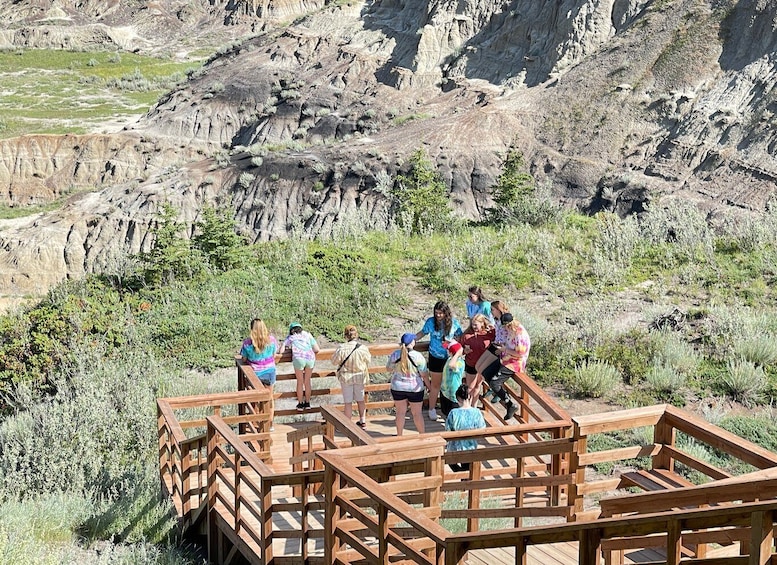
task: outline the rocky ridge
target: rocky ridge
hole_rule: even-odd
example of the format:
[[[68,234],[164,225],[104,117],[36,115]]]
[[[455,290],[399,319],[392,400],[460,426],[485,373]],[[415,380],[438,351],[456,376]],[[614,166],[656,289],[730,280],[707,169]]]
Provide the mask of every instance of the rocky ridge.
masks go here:
[[[63,208],[37,217],[0,223],[0,293],[36,292],[67,276],[76,277],[149,245],[148,231],[163,200],[175,204],[184,220],[194,222],[203,205],[217,201],[228,207],[254,241],[282,237],[295,225],[318,235],[355,216],[377,225],[388,220],[386,189],[412,152],[422,146],[438,166],[459,214],[476,219],[490,202],[489,192],[508,147],[522,150],[534,176],[551,187],[558,200],[590,212],[605,209],[628,215],[669,196],[690,199],[712,212],[724,208],[759,211],[773,195],[775,176],[774,29],[777,3],[760,1],[618,0],[405,2],[398,0],[368,2],[128,2],[7,2],[0,2],[8,24],[0,43],[68,47],[62,38],[94,38],[127,49],[155,52],[191,50],[203,37],[244,37],[121,133],[89,136],[31,136],[0,142],[0,201],[20,206],[73,194]]]

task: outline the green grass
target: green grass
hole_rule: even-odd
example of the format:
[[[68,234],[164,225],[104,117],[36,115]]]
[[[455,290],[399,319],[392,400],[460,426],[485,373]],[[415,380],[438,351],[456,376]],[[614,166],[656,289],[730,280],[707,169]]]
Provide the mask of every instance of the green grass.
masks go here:
[[[278,338],[284,336],[290,320],[299,320],[313,333],[338,340],[344,325],[356,322],[364,339],[381,342],[395,340],[400,330],[417,330],[437,299],[447,300],[461,319],[466,287],[477,283],[493,298],[505,299],[533,337],[527,372],[544,386],[555,385],[562,395],[595,393],[623,406],[641,406],[667,400],[676,403],[729,395],[745,401],[773,403],[775,375],[771,369],[744,381],[732,384],[727,360],[738,347],[764,362],[770,349],[731,337],[777,333],[777,296],[771,285],[747,285],[759,257],[773,257],[775,244],[767,241],[747,252],[738,244],[695,246],[692,233],[670,242],[662,235],[668,216],[644,218],[645,225],[624,228],[606,220],[567,213],[541,226],[460,227],[447,233],[411,235],[396,226],[382,232],[368,231],[373,218],[354,215],[338,223],[331,239],[308,240],[295,232],[288,240],[236,246],[245,260],[222,272],[200,255],[193,257],[204,264],[187,276],[180,272],[162,285],[140,279],[133,262],[104,275],[60,284],[36,307],[0,319],[0,394],[20,410],[7,410],[0,426],[0,504],[20,495],[26,501],[45,491],[66,491],[89,500],[84,519],[64,529],[94,543],[122,534],[126,543],[154,540],[162,545],[112,546],[112,551],[129,551],[138,563],[170,540],[163,506],[149,506],[157,482],[146,466],[156,458],[154,398],[200,393],[209,371],[230,365],[253,315],[266,319]],[[668,335],[649,329],[649,322],[677,306],[689,312],[685,325]],[[606,361],[604,378],[575,383],[575,369],[591,358]],[[649,375],[650,367],[659,362],[684,376],[682,391],[668,394],[667,375]],[[645,442],[641,433],[593,439],[592,450]],[[743,420],[730,423],[759,443],[772,441],[759,424]],[[623,311],[637,302],[640,318],[622,324]],[[618,252],[606,252],[604,233],[617,233]],[[46,449],[64,436],[69,440],[62,449]],[[703,241],[710,242],[702,227],[694,226]],[[148,506],[148,523],[137,514]],[[591,266],[594,255],[599,262],[598,271]],[[651,286],[634,285],[649,279]]]
[[[179,62],[130,53],[82,52],[55,50],[0,50],[0,79],[3,85],[3,95],[0,99],[0,138],[9,138],[24,134],[38,133],[42,134],[83,133],[90,127],[98,126],[107,119],[126,119],[145,112],[157,101],[159,97],[185,78],[186,73],[201,66],[199,62]]]

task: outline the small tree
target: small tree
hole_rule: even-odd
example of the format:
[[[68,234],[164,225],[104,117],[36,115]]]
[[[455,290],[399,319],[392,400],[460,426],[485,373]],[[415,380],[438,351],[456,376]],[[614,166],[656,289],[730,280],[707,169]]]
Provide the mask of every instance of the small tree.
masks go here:
[[[434,231],[441,230],[449,226],[451,221],[451,212],[447,186],[433,166],[423,149],[419,149],[410,157],[410,169],[407,175],[398,175],[396,181],[391,190],[397,217],[397,222],[400,226],[408,228],[412,234],[417,234],[429,230]]]
[[[538,193],[538,188],[535,178],[528,172],[522,153],[514,149],[510,149],[504,162],[502,171],[493,190],[493,198],[495,206],[486,210],[486,218],[489,223],[496,224],[522,224],[539,225],[547,222],[556,216],[558,212],[558,206],[554,204],[545,196]]]
[[[154,241],[150,250],[140,255],[143,267],[143,278],[147,284],[157,284],[169,282],[180,276],[191,278],[199,268],[201,262],[195,258],[190,240],[182,234],[184,227],[183,223],[177,221],[177,215],[174,209],[169,203],[165,203],[160,210],[158,223],[150,230],[154,237]]]
[[[246,240],[235,232],[235,221],[227,216],[224,210],[217,210],[211,207],[205,207],[202,212],[202,219],[196,223],[197,231],[193,238],[193,246],[201,252],[212,266],[219,270],[224,271],[241,266],[244,263]]]

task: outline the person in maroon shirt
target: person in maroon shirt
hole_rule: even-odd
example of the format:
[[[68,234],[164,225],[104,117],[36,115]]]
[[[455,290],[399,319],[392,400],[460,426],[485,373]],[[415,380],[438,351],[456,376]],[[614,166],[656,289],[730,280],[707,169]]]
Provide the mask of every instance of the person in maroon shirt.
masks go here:
[[[477,314],[471,318],[470,327],[458,338],[464,348],[465,356],[465,379],[469,392],[469,398],[472,406],[476,406],[479,398],[483,377],[476,369],[477,361],[489,347],[495,338],[495,328],[484,314]]]

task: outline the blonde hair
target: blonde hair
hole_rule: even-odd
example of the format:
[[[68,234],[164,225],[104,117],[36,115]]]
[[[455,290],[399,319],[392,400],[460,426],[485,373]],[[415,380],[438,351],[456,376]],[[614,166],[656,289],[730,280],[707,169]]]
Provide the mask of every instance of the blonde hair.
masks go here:
[[[517,332],[522,326],[518,319],[514,317],[513,320],[507,323],[501,326],[509,332]]]
[[[258,318],[254,318],[251,322],[250,331],[250,338],[255,351],[258,353],[264,350],[264,349],[270,342],[270,336],[268,328],[262,320]]]
[[[358,332],[356,326],[352,325],[347,325],[344,329],[343,335],[346,340],[349,341],[356,339],[358,336]]]
[[[483,313],[479,313],[474,315],[470,321],[470,329],[473,329],[473,322],[477,320],[483,324],[484,329],[488,330],[493,328],[494,326],[488,318]]]
[[[409,374],[409,365],[410,367],[409,358],[409,348],[404,344],[400,344],[400,351],[399,368],[403,374]]]

